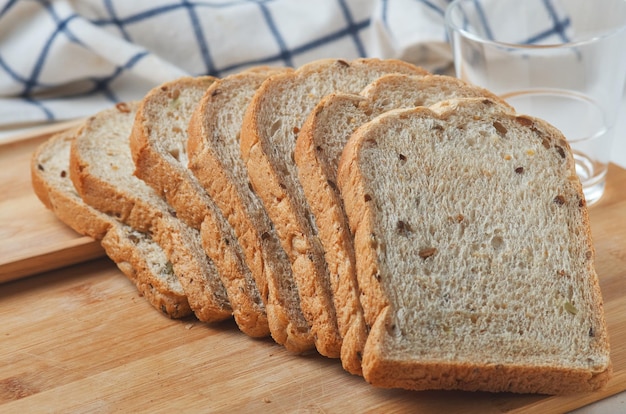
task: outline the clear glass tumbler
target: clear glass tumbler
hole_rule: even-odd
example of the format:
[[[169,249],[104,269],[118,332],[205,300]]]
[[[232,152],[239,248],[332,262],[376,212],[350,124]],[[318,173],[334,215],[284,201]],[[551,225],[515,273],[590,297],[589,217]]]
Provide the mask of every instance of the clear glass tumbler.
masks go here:
[[[486,88],[507,100],[517,111],[544,119],[561,130],[573,149],[577,170],[588,205],[598,202],[604,191],[614,128],[620,109],[626,77],[626,0],[455,0],[447,7],[445,20],[453,51],[457,77]]]

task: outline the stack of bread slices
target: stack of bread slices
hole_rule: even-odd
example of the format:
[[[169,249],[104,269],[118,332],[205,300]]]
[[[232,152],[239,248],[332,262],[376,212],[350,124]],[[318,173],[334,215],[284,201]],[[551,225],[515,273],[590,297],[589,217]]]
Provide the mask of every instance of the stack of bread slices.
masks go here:
[[[306,64],[297,69],[258,67],[219,79],[211,77],[181,78],[156,87],[139,102],[121,103],[86,120],[80,128],[53,136],[32,155],[32,181],[36,194],[60,219],[80,233],[100,240],[107,253],[153,306],[172,318],[193,315],[207,324],[233,317],[241,331],[252,337],[270,337],[296,355],[314,350],[330,358],[339,358],[345,370],[377,386],[413,389],[451,389],[562,394],[602,388],[610,376],[609,345],[585,202],[575,170],[571,149],[562,134],[544,121],[520,114],[487,90],[395,60],[361,59],[350,61],[327,59]]]

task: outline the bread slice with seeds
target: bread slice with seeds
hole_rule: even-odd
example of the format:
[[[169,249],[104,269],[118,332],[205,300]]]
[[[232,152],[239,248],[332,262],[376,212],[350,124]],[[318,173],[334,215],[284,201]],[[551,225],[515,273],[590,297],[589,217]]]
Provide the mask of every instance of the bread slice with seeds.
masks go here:
[[[332,292],[339,275],[329,273],[325,263],[324,250],[319,240],[317,225],[310,211],[298,179],[294,159],[296,137],[305,119],[321,98],[333,92],[346,92],[357,93],[376,78],[388,73],[427,74],[424,70],[403,62],[394,60],[360,59],[349,62],[341,60],[328,59],[309,63],[290,73],[274,76],[264,82],[255,94],[245,113],[241,133],[241,152],[254,190],[262,201],[290,260],[303,312],[311,327],[317,349],[321,354],[331,357],[340,357],[343,336],[352,334],[347,332],[352,314],[343,311],[348,308],[342,303],[335,303]],[[354,373],[360,373],[359,355],[346,355],[342,360],[345,369]]]
[[[229,76],[215,82],[209,87],[196,109],[189,123],[189,134],[187,150],[189,161],[189,168],[232,226],[246,256],[246,260],[264,297],[270,332],[275,341],[294,353],[308,352],[313,346],[313,340],[308,323],[302,313],[289,260],[280,243],[270,220],[260,200],[250,187],[246,167],[240,155],[239,142],[243,114],[254,93],[263,81],[273,74],[282,73],[289,69],[272,69],[258,68]]]
[[[367,330],[360,301],[352,238],[337,185],[337,166],[345,144],[356,128],[388,110],[430,105],[442,100],[459,97],[497,97],[483,88],[472,86],[456,78],[437,75],[415,76],[400,74],[389,74],[378,78],[364,89],[359,95],[336,93],[323,98],[316,106],[307,119],[298,135],[295,151],[295,161],[303,191],[318,228],[330,274],[337,274],[339,282],[333,288],[333,295],[344,298],[343,302],[353,317],[347,324],[354,326],[351,331],[362,333],[344,338],[343,347],[347,347],[346,354],[351,355],[362,354]]]
[[[415,389],[453,389],[558,394],[595,390],[607,382],[611,371],[608,336],[604,317],[602,299],[596,272],[587,210],[570,148],[562,134],[545,122],[513,112],[492,100],[476,98],[443,102],[432,107],[389,111],[359,128],[348,141],[338,165],[338,183],[354,238],[358,278],[369,310],[371,328],[364,351],[363,370],[365,379],[376,386]]]
[[[152,306],[171,318],[182,318],[192,313],[180,282],[173,273],[171,264],[163,251],[151,238],[148,234],[139,232],[111,217],[85,204],[76,191],[69,177],[69,168],[70,148],[77,130],[71,129],[54,135],[39,146],[33,154],[31,161],[31,169],[32,185],[35,193],[45,206],[53,212],[62,221],[77,232],[100,241],[106,253],[135,286],[139,292]]]
[[[188,168],[187,142],[188,138],[187,128],[192,114],[206,91],[216,80],[212,77],[184,77],[161,85],[151,90],[141,101],[130,137],[130,146],[135,166],[135,175],[144,181],[166,200],[179,218],[191,227],[201,231],[203,247],[216,266],[229,298],[237,324],[242,331],[252,337],[267,337],[270,332],[262,291],[264,287],[259,288],[246,260],[245,253],[230,224]]]
[[[149,233],[164,251],[175,274],[179,279],[191,308],[199,320],[207,322],[220,321],[232,317],[232,311],[226,292],[215,267],[202,248],[199,232],[177,219],[169,206],[145,183],[133,175],[134,167],[128,143],[138,104],[134,103],[122,103],[113,108],[100,112],[87,120],[77,133],[70,150],[70,177],[78,193],[86,203],[102,212],[115,217],[140,232]]]

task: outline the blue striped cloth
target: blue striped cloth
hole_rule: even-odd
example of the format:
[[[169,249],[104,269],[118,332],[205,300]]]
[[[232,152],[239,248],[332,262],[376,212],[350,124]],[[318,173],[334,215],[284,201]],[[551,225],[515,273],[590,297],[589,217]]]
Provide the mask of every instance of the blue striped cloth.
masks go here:
[[[255,65],[278,65],[297,66],[319,58],[337,57],[347,59],[362,57],[400,58],[439,73],[451,71],[451,58],[444,26],[444,12],[449,0],[137,0],[0,0],[0,127],[89,116],[117,102],[139,99],[152,87],[180,76],[208,74],[220,77]],[[549,0],[534,0],[547,5]]]

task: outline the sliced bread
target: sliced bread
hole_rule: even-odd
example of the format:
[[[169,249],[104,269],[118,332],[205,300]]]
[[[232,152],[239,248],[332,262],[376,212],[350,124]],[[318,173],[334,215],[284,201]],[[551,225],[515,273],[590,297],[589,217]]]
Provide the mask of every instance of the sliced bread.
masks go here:
[[[230,224],[188,168],[187,142],[188,138],[187,129],[191,116],[207,89],[217,79],[210,77],[185,77],[161,85],[151,90],[141,101],[130,137],[130,146],[135,166],[135,175],[144,181],[166,200],[180,219],[190,226],[201,231],[203,247],[216,266],[229,298],[237,324],[242,331],[253,337],[267,336],[270,332],[262,292],[266,290],[263,285],[260,289],[245,259],[245,253]]]
[[[279,241],[275,231],[260,200],[250,187],[246,167],[241,158],[239,139],[243,114],[255,91],[268,76],[283,72],[288,69],[279,69],[247,71],[229,76],[212,84],[198,105],[189,123],[188,153],[189,168],[232,226],[246,255],[246,260],[264,297],[270,332],[275,341],[293,352],[300,353],[310,350],[313,346],[313,340],[308,323],[302,313],[289,260]]]
[[[376,386],[415,389],[453,389],[558,394],[595,390],[606,383],[611,372],[608,337],[594,258],[587,210],[570,148],[561,132],[540,120],[516,114],[493,100],[481,98],[442,102],[432,107],[390,111],[363,125],[351,137],[342,154],[338,169],[338,183],[354,238],[357,270],[366,308],[374,315],[364,351],[363,370],[365,379]]]
[[[346,312],[338,312],[338,317],[351,317],[341,325],[353,328],[344,330],[354,334],[344,338],[343,346],[347,355],[362,354],[367,332],[359,295],[352,238],[337,185],[337,167],[343,148],[351,135],[357,127],[390,109],[430,105],[442,100],[458,97],[485,97],[498,98],[487,90],[472,86],[456,78],[436,75],[416,76],[397,74],[390,74],[381,77],[370,84],[359,95],[338,93],[322,98],[303,125],[296,142],[295,161],[303,191],[318,227],[319,237],[325,250],[325,257],[331,274],[338,275],[338,282],[333,288],[333,295],[342,299]],[[368,320],[373,320],[370,314]]]
[[[199,320],[207,322],[221,321],[233,316],[226,292],[213,263],[206,255],[202,248],[199,232],[176,218],[174,212],[150,187],[133,175],[134,167],[128,144],[129,136],[135,117],[138,103],[120,103],[116,107],[100,112],[87,120],[77,133],[70,150],[70,177],[78,193],[86,203],[102,212],[115,217],[140,232],[149,233],[164,251],[175,274],[179,279],[191,308]]]
[[[171,318],[180,318],[192,314],[189,304],[179,281],[172,272],[172,267],[164,252],[151,238],[148,234],[139,232],[111,217],[85,204],[76,191],[69,177],[69,169],[70,147],[77,130],[72,129],[54,135],[38,147],[31,158],[31,175],[34,192],[46,207],[54,212],[60,220],[79,233],[100,241],[106,253],[136,287],[141,295],[155,308]]]
[[[292,72],[271,77],[258,89],[245,113],[241,134],[241,154],[246,166],[253,189],[258,194],[272,221],[285,251],[290,259],[303,313],[311,326],[317,349],[321,354],[330,357],[340,357],[342,337],[346,336],[351,314],[344,313],[345,304],[333,302],[333,286],[337,284],[339,275],[329,274],[324,257],[324,250],[318,238],[318,227],[310,211],[298,179],[294,158],[294,152],[297,135],[306,117],[322,97],[334,92],[357,93],[375,79],[387,73],[426,74],[424,70],[403,62],[394,60],[362,59],[350,61],[328,59],[309,63]],[[360,373],[359,354],[342,357],[342,362],[347,371]]]

